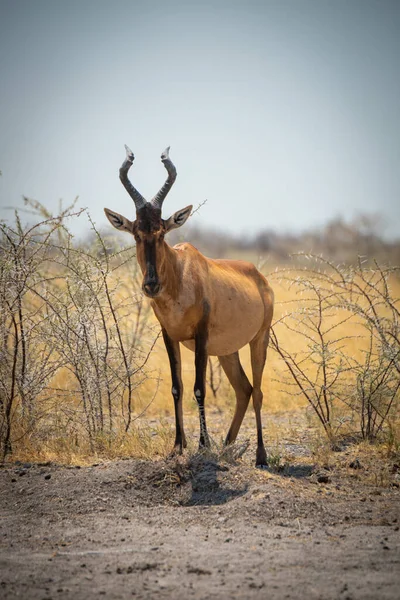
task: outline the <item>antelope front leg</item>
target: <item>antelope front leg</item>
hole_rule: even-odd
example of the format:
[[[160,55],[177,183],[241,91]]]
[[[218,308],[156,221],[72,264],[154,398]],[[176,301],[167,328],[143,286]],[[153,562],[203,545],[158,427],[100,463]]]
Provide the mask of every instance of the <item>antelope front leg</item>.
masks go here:
[[[183,448],[186,448],[187,444],[184,432],[183,421],[183,410],[182,406],[183,386],[181,376],[181,358],[179,342],[173,341],[168,335],[165,329],[162,329],[163,338],[167,351],[169,359],[171,371],[172,387],[171,391],[173,396],[175,409],[176,433],[173,453],[174,452],[182,453]]]
[[[210,442],[207,430],[204,404],[206,388],[206,372],[208,356],[207,351],[207,345],[208,331],[206,318],[203,318],[198,327],[195,337],[195,366],[196,374],[194,390],[194,394],[196,398],[199,410],[200,426],[200,433],[199,448],[210,447]]]

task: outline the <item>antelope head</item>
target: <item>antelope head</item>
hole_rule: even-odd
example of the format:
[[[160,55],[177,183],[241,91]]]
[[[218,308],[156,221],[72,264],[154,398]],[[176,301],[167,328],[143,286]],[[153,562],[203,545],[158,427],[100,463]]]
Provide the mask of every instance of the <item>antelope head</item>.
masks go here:
[[[126,158],[119,171],[121,182],[135,203],[136,211],[136,218],[133,222],[118,213],[107,208],[103,209],[109,221],[116,229],[129,232],[135,237],[137,249],[137,259],[143,273],[142,289],[146,296],[153,298],[160,294],[162,287],[162,281],[160,277],[165,261],[166,250],[164,240],[164,235],[173,229],[183,226],[192,211],[192,204],[176,212],[165,221],[162,217],[162,205],[176,178],[176,169],[169,157],[169,147],[161,154],[161,159],[168,173],[167,179],[157,194],[148,203],[128,179],[128,172],[134,161],[134,156],[131,150],[126,146]]]

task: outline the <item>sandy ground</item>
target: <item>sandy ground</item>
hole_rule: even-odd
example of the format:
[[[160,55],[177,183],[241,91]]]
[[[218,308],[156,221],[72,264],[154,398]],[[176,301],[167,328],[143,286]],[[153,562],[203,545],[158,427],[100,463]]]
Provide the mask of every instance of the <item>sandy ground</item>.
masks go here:
[[[297,456],[278,473],[256,470],[252,464],[252,447],[241,460],[198,455],[152,461],[122,460],[82,468],[57,466],[53,464],[7,464],[0,471],[0,597],[5,600],[15,598],[46,600],[59,598],[78,600],[91,598],[224,599],[238,598],[261,599],[396,599],[400,597],[400,497],[398,465],[387,461],[385,482],[374,481],[368,468],[361,463],[353,464],[348,452],[337,453],[336,467],[317,468],[299,445]]]

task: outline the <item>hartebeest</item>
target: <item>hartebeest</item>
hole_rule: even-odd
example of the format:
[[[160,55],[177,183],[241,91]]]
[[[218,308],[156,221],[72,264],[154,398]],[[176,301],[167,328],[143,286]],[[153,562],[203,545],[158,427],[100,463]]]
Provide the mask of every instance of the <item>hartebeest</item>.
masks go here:
[[[176,169],[169,157],[169,147],[160,157],[168,173],[167,181],[150,202],[146,201],[128,179],[128,172],[134,160],[133,152],[126,146],[126,158],[120,169],[120,179],[136,205],[136,219],[132,221],[109,209],[105,209],[106,216],[115,228],[133,234],[137,248],[137,259],[143,274],[142,290],[151,300],[151,305],[160,324],[169,359],[172,379],[172,392],[175,408],[176,432],[174,451],[182,452],[186,444],[183,422],[180,342],[195,353],[195,378],[194,393],[199,407],[200,425],[200,446],[209,446],[204,407],[206,388],[206,371],[208,355],[216,355],[236,394],[236,409],[225,443],[231,444],[236,438],[252,394],[257,426],[257,443],[256,466],[266,466],[267,460],[262,434],[261,413],[263,395],[261,385],[273,311],[273,292],[266,279],[251,263],[233,260],[216,260],[207,258],[189,243],[180,243],[171,248],[164,239],[166,233],[183,225],[191,214],[192,204],[184,208],[165,220],[161,217],[162,204],[176,178]],[[253,385],[251,385],[240,363],[238,350],[250,343]]]

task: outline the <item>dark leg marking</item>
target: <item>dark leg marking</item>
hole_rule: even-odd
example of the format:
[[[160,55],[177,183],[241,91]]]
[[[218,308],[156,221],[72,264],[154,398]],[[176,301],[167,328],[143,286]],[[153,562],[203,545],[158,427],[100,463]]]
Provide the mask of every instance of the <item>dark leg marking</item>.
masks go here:
[[[170,363],[172,384],[172,393],[174,401],[175,412],[176,434],[174,447],[178,452],[182,453],[182,449],[187,446],[183,425],[183,410],[182,406],[183,386],[181,376],[181,359],[179,343],[172,340],[168,335],[165,329],[162,329],[163,338],[167,351]]]
[[[200,434],[199,447],[210,447],[210,442],[206,425],[205,409],[204,405],[206,389],[206,372],[208,356],[207,352],[209,305],[204,301],[204,312],[203,317],[199,323],[197,329],[195,336],[195,365],[196,373],[194,389],[194,393],[198,404],[200,423]]]

